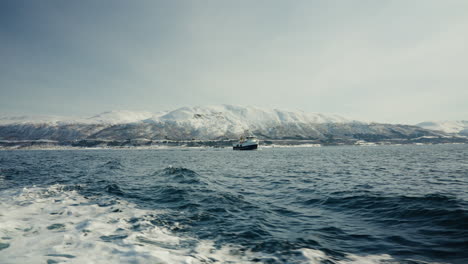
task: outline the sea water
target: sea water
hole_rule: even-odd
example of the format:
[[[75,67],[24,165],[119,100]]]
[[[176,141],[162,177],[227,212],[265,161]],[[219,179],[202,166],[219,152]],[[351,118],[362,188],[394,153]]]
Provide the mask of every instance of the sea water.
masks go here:
[[[233,151],[229,149],[95,150],[32,150],[0,151],[0,263],[280,263],[468,263],[468,145],[434,145],[430,146],[322,147],[300,148],[265,148],[254,151]]]

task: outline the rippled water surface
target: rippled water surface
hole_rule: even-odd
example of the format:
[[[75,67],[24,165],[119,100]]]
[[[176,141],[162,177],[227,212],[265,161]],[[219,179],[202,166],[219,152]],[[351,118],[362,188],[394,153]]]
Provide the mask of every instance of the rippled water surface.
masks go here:
[[[0,263],[468,263],[468,145],[436,145],[428,146],[333,147],[311,148],[265,148],[257,151],[243,152],[221,149],[111,150],[68,150],[0,151]]]

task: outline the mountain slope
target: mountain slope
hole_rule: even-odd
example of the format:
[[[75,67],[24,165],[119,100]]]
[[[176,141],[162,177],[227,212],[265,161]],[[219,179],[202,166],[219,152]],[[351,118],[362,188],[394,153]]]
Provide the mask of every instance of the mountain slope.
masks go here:
[[[427,129],[441,131],[448,133],[460,134],[461,135],[468,136],[468,121],[428,121],[417,124],[417,126]]]

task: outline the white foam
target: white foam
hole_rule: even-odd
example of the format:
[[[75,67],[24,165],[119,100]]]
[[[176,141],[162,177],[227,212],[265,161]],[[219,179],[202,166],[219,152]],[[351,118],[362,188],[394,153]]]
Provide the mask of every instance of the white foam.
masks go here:
[[[336,260],[319,250],[305,248],[300,250],[302,254],[306,257],[307,263],[314,264],[324,263],[326,261],[326,263],[345,264],[395,264],[400,263],[394,259],[390,256],[386,254],[376,255],[370,255],[360,256],[352,254],[347,254],[344,259],[340,260]]]
[[[214,242],[176,235],[166,228],[153,225],[150,221],[152,215],[161,214],[157,211],[140,209],[134,204],[118,199],[115,204],[110,206],[100,206],[96,200],[86,198],[75,191],[67,191],[63,185],[55,185],[48,188],[26,188],[22,190],[0,192],[0,242],[10,246],[0,251],[0,263],[46,263],[49,259],[62,263],[224,263],[228,262],[237,263],[249,263],[254,254],[240,253],[239,247],[229,245],[219,248],[215,247]],[[132,226],[136,224],[140,227],[136,231]]]
[[[309,148],[320,147],[323,145],[319,144],[300,144],[292,145],[283,144],[285,145],[279,144],[273,144],[269,145],[261,145],[261,148]]]

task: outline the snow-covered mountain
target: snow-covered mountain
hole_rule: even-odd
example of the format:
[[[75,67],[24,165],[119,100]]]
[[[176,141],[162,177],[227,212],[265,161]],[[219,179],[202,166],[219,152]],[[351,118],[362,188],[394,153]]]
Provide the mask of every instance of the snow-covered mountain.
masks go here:
[[[284,126],[292,124],[310,124],[333,123],[346,123],[352,121],[339,116],[331,114],[308,113],[301,111],[291,111],[275,109],[268,109],[256,107],[250,107],[227,105],[216,105],[214,106],[208,106],[186,107],[180,108],[160,116],[154,116],[150,119],[144,121],[148,123],[169,123],[192,130],[196,130],[199,137],[204,138],[215,138],[229,136],[237,136],[241,134],[246,130],[256,131],[261,130],[266,130],[273,127]]]
[[[427,129],[433,130],[442,131],[446,133],[451,133],[463,135],[468,136],[468,121],[428,121],[417,124],[417,126]]]
[[[145,112],[119,111],[106,112],[90,117],[73,118],[52,116],[26,117],[16,117],[6,116],[0,117],[0,140],[37,140],[41,139],[61,141],[92,140],[115,140],[119,141],[136,139],[155,140],[165,139],[180,140],[198,139],[203,140],[234,139],[239,137],[245,130],[249,130],[262,139],[304,139],[315,140],[350,139],[357,140],[408,139],[422,137],[446,137],[446,133],[429,130],[415,126],[368,123],[352,120],[333,114],[309,113],[301,111],[292,111],[254,107],[226,105],[183,107],[175,110],[155,113]]]

